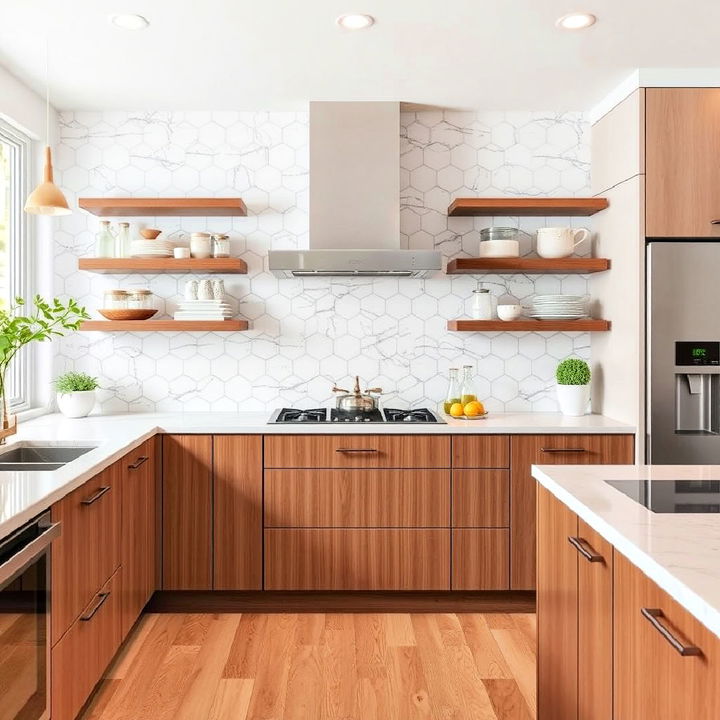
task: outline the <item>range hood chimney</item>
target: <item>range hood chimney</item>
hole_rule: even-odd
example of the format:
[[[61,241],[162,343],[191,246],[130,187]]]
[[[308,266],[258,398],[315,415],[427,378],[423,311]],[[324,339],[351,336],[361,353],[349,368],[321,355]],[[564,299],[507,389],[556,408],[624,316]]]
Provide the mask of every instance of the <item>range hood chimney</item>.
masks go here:
[[[367,276],[424,277],[442,268],[440,252],[400,249],[400,188],[399,184],[400,132],[400,105],[392,102],[311,102],[309,116],[310,207],[309,250],[269,252],[269,270],[278,277]]]

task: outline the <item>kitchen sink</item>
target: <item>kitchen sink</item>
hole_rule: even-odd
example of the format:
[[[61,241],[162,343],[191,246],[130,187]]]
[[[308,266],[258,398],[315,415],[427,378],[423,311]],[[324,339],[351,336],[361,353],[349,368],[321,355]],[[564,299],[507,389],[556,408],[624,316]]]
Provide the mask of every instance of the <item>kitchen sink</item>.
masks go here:
[[[92,450],[96,446],[75,446],[45,445],[39,444],[25,444],[14,447],[4,452],[0,452],[0,471],[49,471],[56,470]]]

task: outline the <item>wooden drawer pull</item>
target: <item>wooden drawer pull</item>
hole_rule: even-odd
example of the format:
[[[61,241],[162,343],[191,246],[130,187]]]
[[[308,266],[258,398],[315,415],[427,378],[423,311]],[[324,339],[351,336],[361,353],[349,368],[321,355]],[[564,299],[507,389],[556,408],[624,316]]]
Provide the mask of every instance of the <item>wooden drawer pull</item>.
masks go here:
[[[337,448],[334,452],[341,453],[376,453],[379,451],[374,448],[357,449],[347,448]]]
[[[142,464],[148,460],[150,458],[147,456],[140,456],[136,462],[127,466],[130,469],[135,469],[139,468]]]
[[[91,505],[101,498],[103,495],[111,489],[111,486],[105,486],[100,488],[91,496],[81,501],[81,504],[86,506]]]
[[[594,551],[592,547],[584,539],[577,537],[569,536],[568,541],[584,558],[590,562],[603,562],[604,560],[602,555]]]
[[[94,615],[95,615],[111,594],[109,590],[106,592],[102,592],[97,595],[97,600],[89,612],[81,616],[80,620],[84,622],[91,620]]]
[[[582,453],[586,452],[586,448],[546,448],[544,447],[539,450],[544,453]]]
[[[702,654],[701,650],[697,647],[684,642],[676,637],[667,626],[660,621],[666,617],[661,609],[653,608],[641,608],[641,613],[681,656],[697,656]]]

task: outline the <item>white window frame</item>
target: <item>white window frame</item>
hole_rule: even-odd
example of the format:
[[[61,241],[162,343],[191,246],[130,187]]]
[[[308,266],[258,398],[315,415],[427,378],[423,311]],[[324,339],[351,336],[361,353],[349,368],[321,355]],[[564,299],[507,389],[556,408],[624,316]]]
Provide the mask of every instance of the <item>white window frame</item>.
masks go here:
[[[11,166],[12,180],[10,187],[10,215],[8,244],[9,298],[22,297],[28,306],[33,296],[33,279],[32,226],[23,210],[25,200],[31,189],[31,172],[30,168],[33,146],[31,139],[12,125],[0,118],[0,140],[12,148]],[[16,355],[9,369],[9,387],[13,389],[13,394],[9,399],[9,409],[15,413],[24,411],[33,407],[34,395],[33,375],[35,370],[35,350],[31,344],[26,346]]]

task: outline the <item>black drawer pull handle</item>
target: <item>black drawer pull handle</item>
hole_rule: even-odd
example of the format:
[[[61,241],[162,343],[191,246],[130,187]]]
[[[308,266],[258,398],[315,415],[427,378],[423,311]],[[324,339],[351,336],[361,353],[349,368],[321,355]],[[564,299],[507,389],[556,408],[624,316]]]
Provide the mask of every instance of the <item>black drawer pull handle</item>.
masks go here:
[[[359,449],[347,448],[337,448],[335,452],[342,453],[377,453],[379,450],[372,448]]]
[[[641,608],[641,613],[651,624],[669,643],[681,656],[698,656],[702,654],[701,650],[697,647],[686,643],[676,637],[660,620],[666,617],[661,609],[653,608]]]
[[[139,468],[142,464],[148,460],[150,458],[147,456],[140,456],[136,462],[127,466],[130,469],[135,469]]]
[[[582,453],[587,452],[585,448],[546,448],[544,447],[539,450],[544,453]]]
[[[89,612],[81,616],[80,620],[84,622],[91,620],[94,615],[95,615],[105,602],[111,594],[110,591],[102,592],[97,595],[98,600]]]
[[[111,489],[111,486],[105,486],[100,488],[91,496],[81,501],[81,504],[87,506],[91,505],[101,498],[103,495]]]
[[[569,536],[568,541],[585,559],[592,563],[595,562],[604,562],[604,559],[602,555],[594,551],[592,547],[583,538]]]

